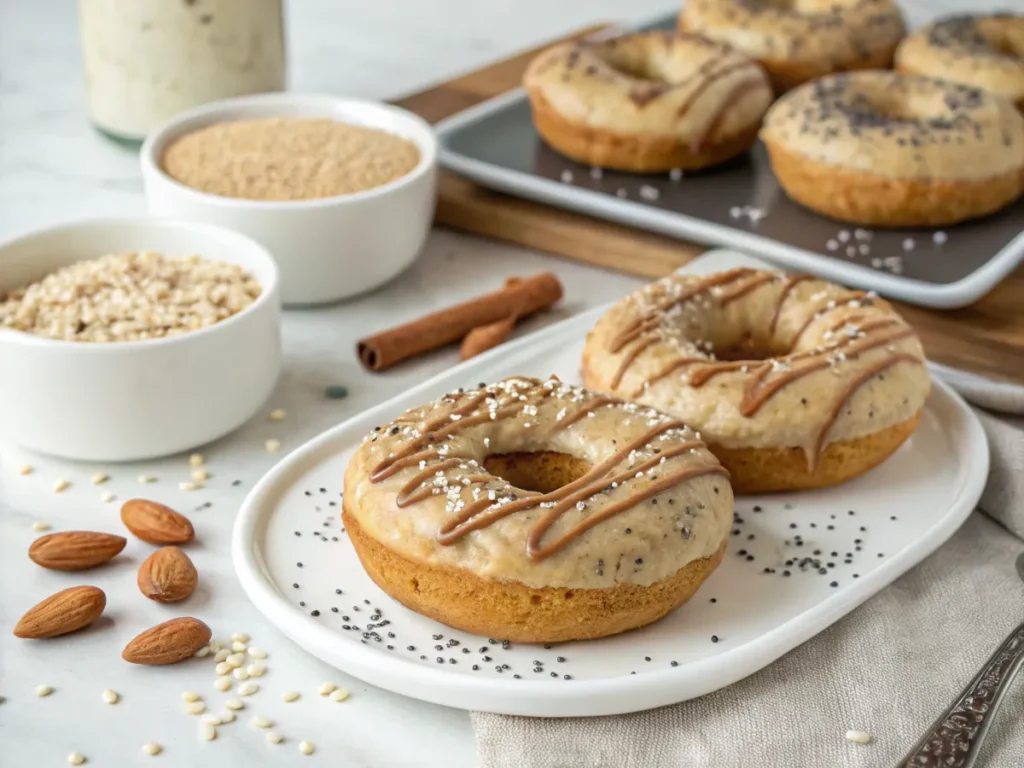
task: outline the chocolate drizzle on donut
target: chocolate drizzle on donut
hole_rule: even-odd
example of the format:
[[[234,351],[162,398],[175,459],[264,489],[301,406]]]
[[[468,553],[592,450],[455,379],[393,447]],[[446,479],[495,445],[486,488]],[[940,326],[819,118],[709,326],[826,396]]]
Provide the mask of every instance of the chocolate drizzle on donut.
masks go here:
[[[658,444],[686,426],[661,416],[648,430],[572,482],[545,494],[514,489],[514,493],[498,496],[493,490],[468,503],[459,503],[436,534],[440,545],[453,545],[466,536],[515,513],[538,508],[545,510],[527,535],[527,554],[534,562],[546,559],[598,524],[689,479],[711,474],[729,475],[718,463],[685,463],[653,478],[653,482],[645,483],[640,478],[671,459],[694,452],[704,446],[700,440]],[[469,426],[513,418],[553,395],[561,384],[556,378],[544,383],[524,379],[526,387],[506,389],[503,397],[492,387],[470,394],[458,393],[447,398],[456,407],[425,422],[403,419],[394,422],[410,425],[411,437],[371,470],[370,483],[379,483],[407,468],[420,468],[400,487],[395,504],[403,509],[438,494],[434,481],[455,467],[470,471],[457,477],[458,494],[496,480],[490,473],[472,471],[478,464],[431,446]],[[601,493],[620,486],[629,487],[630,493],[624,498],[603,505],[549,542],[544,542],[548,533],[563,515]],[[605,396],[587,397],[571,415],[560,415],[547,434],[554,434],[587,417],[600,407],[621,405],[621,401]],[[650,457],[639,456],[649,448]]]
[[[772,398],[790,384],[812,373],[827,369],[843,361],[852,361],[869,352],[884,348],[885,356],[838,393],[835,407],[820,427],[812,449],[807,451],[808,469],[814,471],[828,435],[845,402],[874,375],[899,362],[924,364],[919,357],[895,350],[894,343],[915,336],[914,331],[894,315],[865,319],[862,313],[853,312],[824,329],[825,338],[838,337],[835,342],[818,348],[764,360],[717,360],[712,357],[680,356],[640,383],[629,395],[637,399],[653,384],[681,370],[687,370],[685,386],[700,388],[720,374],[741,372],[746,378],[738,408],[741,417],[752,418]],[[784,305],[798,285],[813,278],[805,275],[787,277],[778,273],[738,269],[689,282],[678,291],[660,299],[609,342],[608,351],[615,355],[632,342],[610,382],[613,389],[619,386],[626,372],[644,350],[664,339],[663,319],[668,310],[716,288],[715,298],[721,308],[764,285],[785,281],[772,315],[768,333],[775,335]],[[855,290],[844,296],[825,300],[814,306],[807,318],[792,334],[787,345],[791,349],[811,326],[837,308],[871,306],[872,296]]]

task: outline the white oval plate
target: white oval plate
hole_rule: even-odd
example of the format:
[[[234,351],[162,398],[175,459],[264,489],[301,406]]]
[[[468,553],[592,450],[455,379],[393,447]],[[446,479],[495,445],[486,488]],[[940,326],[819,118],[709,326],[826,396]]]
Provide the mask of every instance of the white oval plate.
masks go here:
[[[982,491],[988,471],[988,446],[977,418],[949,387],[937,380],[915,436],[883,465],[845,486],[819,491],[737,499],[737,518],[725,560],[689,604],[651,626],[611,638],[546,647],[534,645],[510,646],[452,629],[414,613],[389,598],[368,579],[340,525],[340,492],[347,459],[366,433],[410,408],[451,390],[511,375],[557,375],[575,382],[584,335],[604,310],[599,308],[473,359],[327,432],[290,454],[264,477],[247,498],[238,516],[233,537],[233,560],[242,585],[257,607],[291,639],[318,658],[371,684],[415,698],[460,708],[528,716],[588,716],[618,714],[661,706],[706,694],[746,677],[831,625],[939,547],[970,514]],[[819,559],[826,574],[798,562],[803,557]]]

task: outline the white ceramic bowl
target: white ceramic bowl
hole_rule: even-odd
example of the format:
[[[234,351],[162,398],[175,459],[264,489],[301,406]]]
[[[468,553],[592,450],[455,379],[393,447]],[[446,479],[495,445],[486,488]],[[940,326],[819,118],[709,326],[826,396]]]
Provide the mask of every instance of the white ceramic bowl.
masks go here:
[[[241,312],[210,327],[174,337],[130,342],[94,343],[59,341],[0,327],[0,438],[41,452],[78,460],[128,461],[173,454],[207,443],[239,427],[265,403],[276,383],[281,368],[280,309],[277,266],[263,247],[236,232],[200,223],[151,219],[106,219],[67,224],[30,233],[0,245],[0,294],[37,280],[63,266],[115,252],[154,250],[169,256],[194,254],[240,265],[256,278],[263,290],[255,302]]]
[[[410,265],[421,250],[432,223],[436,197],[436,140],[431,126],[413,113],[385,104],[317,95],[274,93],[219,101],[184,113],[149,136],[141,150],[143,178],[150,212],[212,223],[235,229],[265,245],[280,267],[282,301],[287,305],[307,305],[334,301],[368,291],[391,279]],[[386,185],[355,194],[302,201],[257,201],[216,196],[192,189],[172,179],[160,168],[164,149],[177,137],[215,123],[269,117],[329,117],[345,122],[381,129],[414,142],[420,151],[421,161],[410,173]]]

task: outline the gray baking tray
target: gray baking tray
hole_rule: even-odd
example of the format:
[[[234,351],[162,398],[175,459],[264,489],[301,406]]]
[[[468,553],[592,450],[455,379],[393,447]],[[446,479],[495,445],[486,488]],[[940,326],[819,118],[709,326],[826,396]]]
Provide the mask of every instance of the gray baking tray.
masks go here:
[[[764,147],[758,143],[748,155],[726,165],[677,178],[599,171],[566,159],[545,145],[534,129],[525,92],[519,88],[445,120],[437,126],[442,165],[487,187],[604,219],[700,243],[734,248],[762,257],[778,265],[923,306],[951,309],[971,304],[990,290],[1024,259],[1024,198],[991,217],[940,230],[865,230],[821,217],[789,200],[772,175]],[[672,28],[675,15],[646,24],[642,28]]]

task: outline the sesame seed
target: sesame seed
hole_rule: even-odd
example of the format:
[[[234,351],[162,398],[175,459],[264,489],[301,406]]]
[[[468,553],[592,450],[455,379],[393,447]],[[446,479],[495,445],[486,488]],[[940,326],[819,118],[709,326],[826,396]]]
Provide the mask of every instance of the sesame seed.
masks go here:
[[[37,696],[41,697],[45,697],[50,695],[54,691],[49,685],[45,685],[40,685],[35,688],[35,692]]]
[[[255,727],[264,729],[266,728],[270,728],[273,724],[271,720],[265,717],[257,715],[253,717],[251,722]]]
[[[59,478],[53,482],[53,491],[56,493],[61,493],[70,487],[71,483],[67,480],[63,478]]]
[[[286,411],[283,409],[273,409],[268,415],[268,419],[271,421],[281,421],[285,419],[286,415]]]
[[[217,732],[215,726],[210,723],[203,723],[200,727],[200,739],[207,741],[214,741],[217,737]]]
[[[82,765],[86,762],[86,758],[79,752],[73,752],[69,754],[67,759],[69,764],[76,766]]]
[[[112,705],[118,703],[119,699],[119,694],[111,689],[105,689],[102,693],[102,700],[106,703]]]
[[[315,749],[314,745],[308,741],[301,741],[298,747],[301,754],[306,755],[311,755],[314,753]]]
[[[236,698],[231,698],[233,699],[229,699],[225,702],[225,706],[228,710],[237,711],[244,709],[245,705],[241,700]]]
[[[287,703],[291,703],[297,701],[300,697],[300,693],[293,691],[288,691],[290,692],[285,692],[282,696],[283,701]]]
[[[271,453],[280,451],[282,446],[280,441],[276,439],[272,438],[266,440],[264,445],[266,452]]]
[[[155,476],[147,475],[141,475],[137,477],[138,484],[151,484],[157,481],[157,479]]]
[[[32,474],[34,470],[32,466],[25,464],[20,467],[18,471],[20,475],[26,476]]]
[[[37,522],[32,523],[32,529],[37,532],[43,532],[51,529],[50,524],[43,522]]]
[[[96,472],[91,478],[91,483],[94,485],[101,485],[109,480],[109,475],[104,472]]]
[[[321,684],[318,690],[319,695],[323,696],[327,696],[336,690],[337,686],[330,682],[325,682]]]
[[[142,751],[146,754],[152,756],[159,755],[162,751],[161,745],[155,742],[148,742],[142,746]]]
[[[846,739],[852,742],[860,744],[866,744],[870,743],[872,739],[871,735],[865,732],[853,730],[848,730],[845,735]]]
[[[343,688],[338,688],[329,694],[329,699],[333,702],[342,702],[346,700],[351,696],[348,690]]]
[[[269,743],[273,744],[277,744],[281,743],[284,739],[283,735],[273,731],[271,731],[265,734],[265,740]]]

